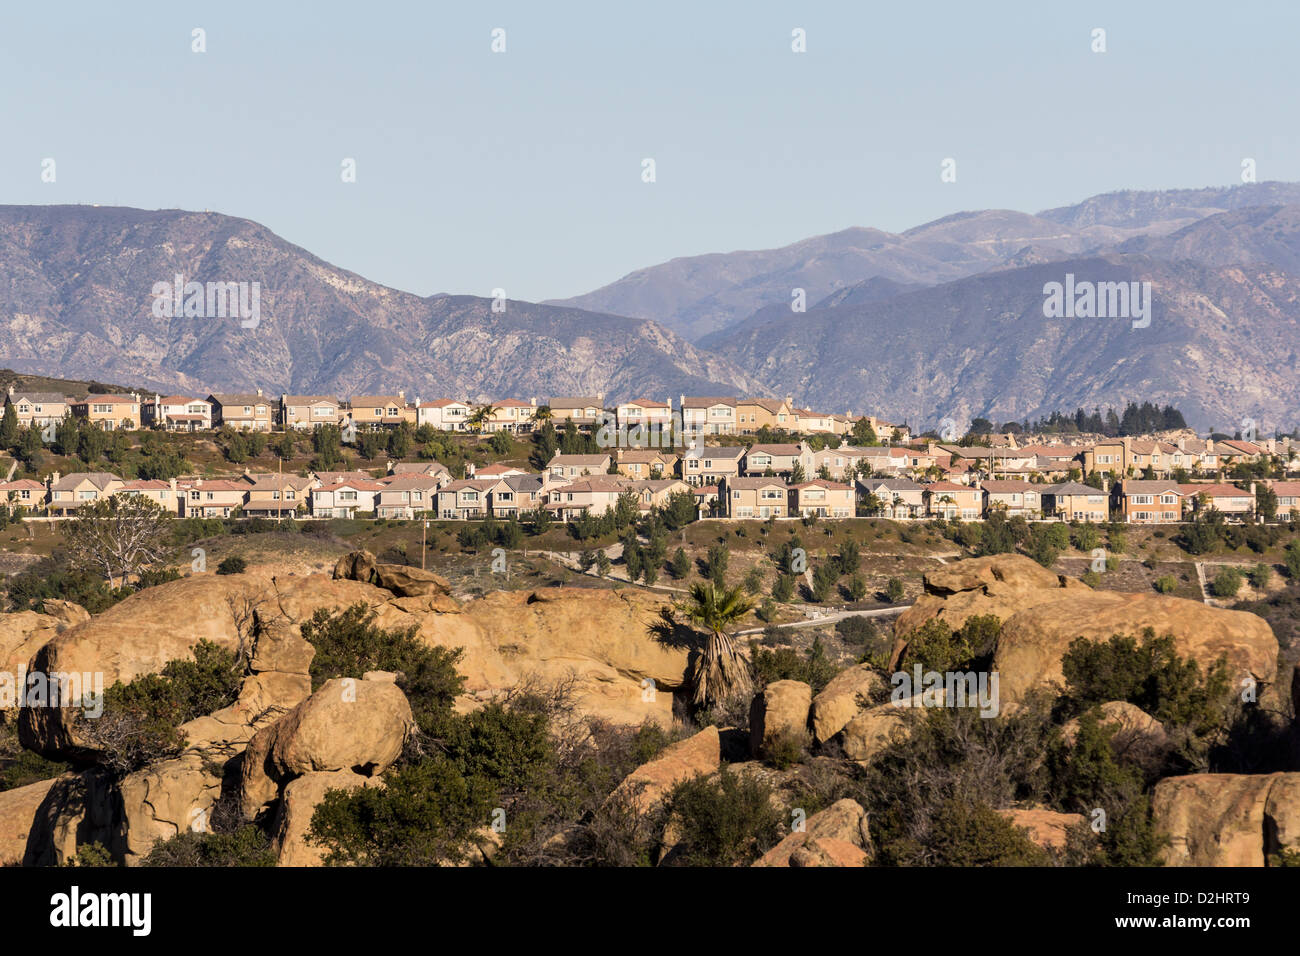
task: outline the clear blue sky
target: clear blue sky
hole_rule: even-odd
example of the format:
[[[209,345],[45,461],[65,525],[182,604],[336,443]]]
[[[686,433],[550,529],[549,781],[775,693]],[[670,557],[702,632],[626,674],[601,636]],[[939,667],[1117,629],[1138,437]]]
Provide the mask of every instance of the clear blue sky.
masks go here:
[[[7,3],[0,13],[0,203],[96,202],[150,208],[210,209],[253,219],[336,265],[413,293],[455,292],[536,300],[586,292],[632,271],[676,256],[776,246],[854,225],[898,231],[958,210],[997,207],[1034,211],[1116,189],[1185,187],[1237,183],[1243,156],[1257,159],[1259,180],[1300,180],[1295,39],[1300,33],[1300,4],[1286,3],[845,2],[463,3]],[[1107,29],[1107,53],[1090,52],[1092,28]],[[956,158],[957,183],[941,183],[938,164]],[[207,30],[207,53],[190,52],[193,27]],[[790,52],[794,27],[806,29],[808,53]],[[491,53],[491,30],[506,29],[507,53]],[[343,158],[357,161],[357,183],[340,182]],[[41,159],[57,162],[57,182],[40,182]],[[642,158],[657,162],[657,183],[641,182]]]

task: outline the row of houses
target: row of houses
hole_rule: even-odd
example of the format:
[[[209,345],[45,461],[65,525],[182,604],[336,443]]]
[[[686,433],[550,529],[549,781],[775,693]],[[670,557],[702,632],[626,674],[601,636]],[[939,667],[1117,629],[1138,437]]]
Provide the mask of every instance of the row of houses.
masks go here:
[[[794,405],[792,397],[748,399],[680,396],[675,409],[671,400],[636,399],[605,407],[602,396],[554,397],[544,411],[535,398],[471,402],[454,399],[408,400],[403,390],[393,395],[354,395],[346,400],[324,395],[265,395],[261,389],[248,393],[215,393],[204,396],[97,394],[78,399],[54,393],[20,391],[10,385],[6,402],[13,405],[20,425],[41,427],[62,421],[68,415],[89,420],[108,430],[156,427],[174,431],[198,431],[227,426],[242,430],[269,431],[275,428],[309,429],[322,425],[355,425],[362,429],[394,427],[404,423],[450,431],[529,432],[545,417],[589,428],[611,422],[623,428],[673,426],[698,436],[755,434],[765,428],[805,433],[848,434],[859,419],[847,412],[842,415],[817,412]],[[867,415],[871,426],[888,438],[908,439],[907,429]]]

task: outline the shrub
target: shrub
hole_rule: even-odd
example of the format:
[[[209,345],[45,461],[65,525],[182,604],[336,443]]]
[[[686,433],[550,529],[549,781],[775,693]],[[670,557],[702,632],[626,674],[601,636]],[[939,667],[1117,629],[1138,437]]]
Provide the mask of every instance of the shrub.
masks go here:
[[[194,660],[174,660],[165,665],[159,674],[144,675],[124,685],[120,680],[104,692],[103,711],[97,718],[77,717],[78,730],[95,750],[95,760],[115,774],[124,775],[157,760],[180,753],[186,742],[179,725],[229,706],[237,698],[244,672],[243,662],[238,655],[206,640],[201,640],[193,647]]]
[[[698,777],[680,784],[673,789],[664,804],[663,815],[677,824],[680,838],[675,851],[675,863],[692,866],[737,866],[751,863],[781,840],[783,819],[773,803],[771,786],[756,778],[724,769],[716,779]]]
[[[227,557],[220,562],[217,568],[217,573],[222,575],[241,574],[246,571],[247,564],[243,557],[233,555]]]
[[[147,867],[264,867],[277,865],[269,836],[256,826],[248,824],[228,833],[195,832],[184,828],[170,839],[157,841],[141,864]]]
[[[1224,599],[1235,597],[1243,583],[1244,577],[1238,568],[1224,566],[1217,572],[1211,584],[1211,592],[1216,597]]]
[[[1248,576],[1252,587],[1258,590],[1262,590],[1266,589],[1272,577],[1272,568],[1267,565],[1262,563],[1257,565],[1248,572]]]
[[[890,578],[887,583],[885,591],[885,597],[888,603],[896,604],[902,601],[905,595],[905,591],[904,586],[901,580],[897,578]]]
[[[339,677],[360,679],[366,671],[379,670],[397,672],[399,686],[407,696],[418,725],[427,733],[437,732],[450,714],[454,700],[461,692],[465,680],[455,669],[463,650],[429,646],[416,639],[418,628],[414,625],[404,631],[382,629],[374,624],[375,613],[361,602],[340,612],[320,608],[301,627],[302,636],[317,649],[310,666],[313,690],[329,679]]]
[[[1163,575],[1154,581],[1154,586],[1157,591],[1162,594],[1168,594],[1173,592],[1177,587],[1177,580],[1171,575]]]

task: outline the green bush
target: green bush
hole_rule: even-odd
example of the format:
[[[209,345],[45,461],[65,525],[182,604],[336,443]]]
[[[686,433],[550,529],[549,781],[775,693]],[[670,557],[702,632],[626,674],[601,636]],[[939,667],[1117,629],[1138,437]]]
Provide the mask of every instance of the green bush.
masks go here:
[[[1219,569],[1211,583],[1211,591],[1214,596],[1223,599],[1234,598],[1240,590],[1244,577],[1239,569],[1226,566]]]
[[[665,817],[677,823],[679,837],[672,861],[678,865],[731,867],[750,864],[782,839],[783,818],[773,803],[771,786],[756,778],[724,769],[716,779],[697,777],[676,786],[665,801],[663,811]]]
[[[1154,586],[1157,591],[1162,594],[1169,594],[1176,590],[1177,586],[1177,580],[1171,575],[1165,575],[1156,579]]]
[[[223,575],[241,574],[246,571],[247,564],[243,557],[233,555],[227,557],[220,562],[215,573]]]
[[[276,858],[269,836],[257,826],[248,824],[228,833],[194,832],[184,828],[170,839],[157,841],[141,863],[147,867],[267,867],[276,865]]]
[[[897,578],[890,578],[887,583],[885,591],[885,597],[887,602],[891,604],[896,604],[901,602],[905,595],[905,591],[904,586],[901,580]]]
[[[318,609],[301,627],[302,634],[317,650],[310,665],[313,690],[331,678],[362,678],[365,672],[375,670],[395,672],[399,675],[397,682],[408,698],[418,725],[427,733],[439,732],[450,713],[454,700],[462,691],[465,679],[455,670],[463,650],[428,646],[417,638],[418,627],[413,625],[405,631],[383,629],[374,624],[375,613],[362,602],[341,611]]]
[[[93,747],[95,761],[121,776],[155,761],[181,753],[187,741],[178,727],[189,721],[227,707],[237,699],[244,673],[244,663],[236,653],[204,639],[193,647],[194,660],[172,660],[157,674],[143,675],[124,685],[120,680],[104,692],[103,711],[97,718],[77,717],[77,729]]]

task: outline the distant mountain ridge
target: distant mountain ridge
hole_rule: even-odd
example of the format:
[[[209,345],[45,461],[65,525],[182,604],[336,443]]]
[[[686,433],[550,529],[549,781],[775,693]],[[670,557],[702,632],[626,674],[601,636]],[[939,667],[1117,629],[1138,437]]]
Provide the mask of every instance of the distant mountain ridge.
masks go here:
[[[1102,251],[1134,237],[1168,234],[1216,213],[1256,206],[1300,203],[1300,184],[1268,182],[1243,186],[1149,192],[1118,192],[1092,197],[1074,205],[1050,209],[1035,215],[1005,209],[959,212],[896,234],[858,227],[800,241],[777,249],[742,251],[682,258],[641,269],[596,290],[550,303],[655,320],[696,342],[767,307],[790,303],[793,288],[804,288],[808,302],[817,302],[869,279],[883,279],[907,285],[934,285],[997,268],[1029,246],[1056,258]]]

